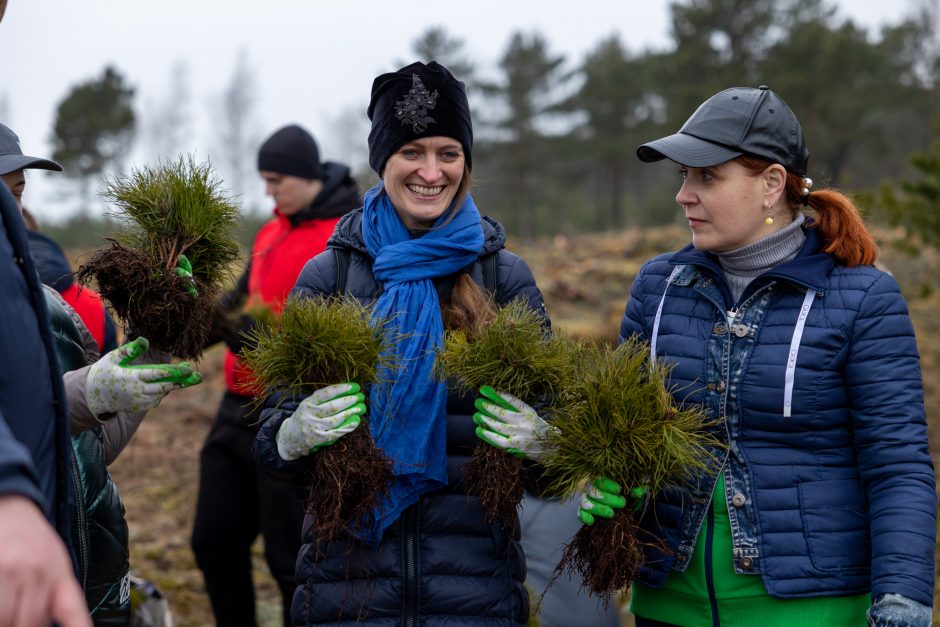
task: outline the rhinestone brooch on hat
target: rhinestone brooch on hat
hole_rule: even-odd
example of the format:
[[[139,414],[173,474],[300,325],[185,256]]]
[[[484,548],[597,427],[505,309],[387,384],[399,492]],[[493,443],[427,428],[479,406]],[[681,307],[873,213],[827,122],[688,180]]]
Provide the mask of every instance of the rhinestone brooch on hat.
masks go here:
[[[416,134],[426,130],[429,124],[437,122],[427,113],[435,108],[438,96],[437,89],[431,94],[424,85],[417,74],[413,74],[413,82],[410,91],[402,98],[395,102],[395,115],[403,124],[410,124]]]

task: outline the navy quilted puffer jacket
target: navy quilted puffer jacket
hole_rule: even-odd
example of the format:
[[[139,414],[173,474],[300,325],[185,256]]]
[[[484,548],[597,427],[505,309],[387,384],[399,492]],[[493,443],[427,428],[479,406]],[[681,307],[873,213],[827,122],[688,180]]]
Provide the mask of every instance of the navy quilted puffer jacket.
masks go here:
[[[297,561],[297,583],[291,613],[294,625],[443,627],[448,626],[505,627],[527,623],[530,603],[524,586],[525,560],[519,541],[500,526],[485,522],[478,498],[466,495],[460,484],[464,468],[478,441],[474,433],[472,398],[451,393],[447,405],[448,487],[425,495],[389,527],[375,550],[352,540],[336,540],[318,560],[309,514],[303,528],[304,544]],[[336,292],[336,247],[351,251],[345,291],[365,303],[372,303],[381,288],[372,275],[372,261],[361,238],[361,210],[342,217],[326,250],[305,265],[292,295],[330,294]],[[505,235],[501,225],[483,218],[485,242],[480,254],[496,253],[497,296],[501,305],[521,296],[533,307],[544,312],[543,298],[525,261],[504,249]],[[303,461],[286,462],[278,456],[275,437],[280,425],[298,405],[289,401],[264,411],[254,450],[261,466],[276,479],[302,479]],[[478,261],[468,269],[471,278],[483,286],[483,267]]]
[[[760,575],[769,594],[781,598],[897,593],[930,606],[933,595],[936,505],[934,471],[928,450],[919,357],[906,305],[893,277],[871,266],[846,268],[821,251],[819,232],[809,227],[805,244],[796,258],[755,279],[736,304],[714,258],[690,246],[674,254],[660,256],[644,265],[634,283],[621,328],[622,339],[635,334],[655,342],[656,357],[674,366],[670,379],[678,401],[702,404],[718,422],[715,431],[729,448],[715,452],[724,469],[736,572]],[[715,476],[702,476],[688,489],[671,488],[656,496],[641,523],[664,539],[672,552],[649,551],[639,579],[653,588],[663,583],[671,569],[685,571],[715,487]]]

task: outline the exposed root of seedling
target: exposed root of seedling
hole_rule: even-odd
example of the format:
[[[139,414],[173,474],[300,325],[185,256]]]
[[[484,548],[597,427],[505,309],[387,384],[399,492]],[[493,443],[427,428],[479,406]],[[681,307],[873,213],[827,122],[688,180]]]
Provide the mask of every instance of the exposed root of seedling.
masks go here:
[[[217,288],[201,282],[199,276],[195,278],[199,298],[194,298],[188,293],[186,281],[158,260],[126,247],[111,239],[111,247],[97,252],[78,269],[77,277],[81,284],[94,283],[102,297],[113,311],[135,335],[147,337],[152,346],[185,359],[198,358],[202,353],[211,323]]]
[[[637,574],[643,558],[641,549],[642,541],[639,535],[643,533],[637,526],[637,522],[632,513],[621,510],[610,520],[599,520],[592,525],[582,527],[567,545],[552,578],[552,582],[565,571],[570,571],[581,577],[584,586],[590,593],[603,598],[606,607],[614,593],[628,589]]]
[[[314,516],[318,546],[325,548],[331,542],[359,526],[365,528],[373,524],[378,505],[388,494],[388,488],[392,473],[392,463],[376,444],[364,419],[359,428],[331,445],[321,449],[311,456],[312,470],[310,496],[307,509]]]
[[[517,509],[522,499],[528,473],[523,461],[515,456],[483,442],[479,442],[465,470],[464,481],[467,494],[479,497],[486,520],[491,523],[498,522],[505,525],[515,522]]]

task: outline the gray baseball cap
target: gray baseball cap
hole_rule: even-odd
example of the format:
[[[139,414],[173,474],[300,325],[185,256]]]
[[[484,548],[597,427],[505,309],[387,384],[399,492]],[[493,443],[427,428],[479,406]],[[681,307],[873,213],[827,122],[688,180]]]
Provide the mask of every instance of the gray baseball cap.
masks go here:
[[[42,169],[58,171],[62,171],[63,167],[54,161],[42,158],[23,155],[17,135],[5,125],[0,124],[0,175],[7,174],[22,169]]]
[[[796,117],[784,101],[766,86],[755,88],[736,87],[727,89],[706,100],[675,134],[640,145],[636,151],[638,158],[648,163],[666,158],[688,167],[707,167],[720,164],[745,154],[783,165],[788,171],[801,176],[806,174],[810,154],[805,144],[802,129]]]

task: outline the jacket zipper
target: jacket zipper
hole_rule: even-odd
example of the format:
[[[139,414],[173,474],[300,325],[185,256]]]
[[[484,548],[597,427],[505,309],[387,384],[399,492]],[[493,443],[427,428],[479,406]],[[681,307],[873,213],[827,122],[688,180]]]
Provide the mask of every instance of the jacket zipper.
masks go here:
[[[82,588],[83,592],[87,586],[88,564],[88,540],[86,534],[86,514],[84,504],[84,496],[78,468],[74,449],[71,458],[71,475],[73,483],[75,495],[75,507],[78,527],[79,549],[79,565]]]
[[[711,498],[709,505],[706,524],[705,565],[705,573],[708,596],[711,612],[713,627],[720,627],[720,623],[716,597],[714,587],[713,562],[712,556],[713,548],[714,522],[714,498]]]
[[[407,509],[403,514],[403,563],[404,567],[403,580],[404,591],[403,600],[403,627],[417,627],[417,623],[419,595],[418,566],[418,513],[420,501]]]

